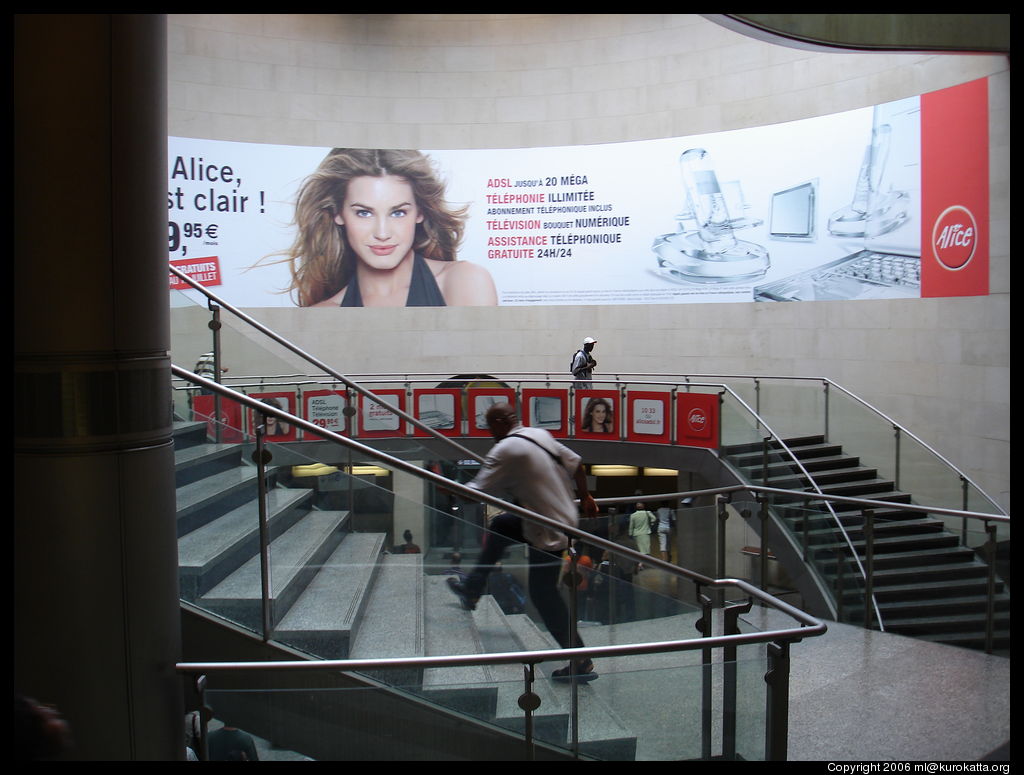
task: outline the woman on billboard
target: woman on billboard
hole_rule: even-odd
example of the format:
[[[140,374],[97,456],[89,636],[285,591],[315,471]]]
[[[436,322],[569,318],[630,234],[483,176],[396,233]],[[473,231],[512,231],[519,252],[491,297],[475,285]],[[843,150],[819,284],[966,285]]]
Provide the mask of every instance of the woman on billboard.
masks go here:
[[[590,398],[585,408],[580,430],[591,433],[611,433],[614,429],[614,418],[612,405],[609,400],[601,397]]]
[[[451,210],[444,201],[444,188],[428,158],[416,150],[335,149],[301,185],[296,206],[297,236],[288,254],[293,286],[299,306],[484,306],[497,304],[497,293],[489,271],[476,264],[455,259],[463,231],[466,209]]]

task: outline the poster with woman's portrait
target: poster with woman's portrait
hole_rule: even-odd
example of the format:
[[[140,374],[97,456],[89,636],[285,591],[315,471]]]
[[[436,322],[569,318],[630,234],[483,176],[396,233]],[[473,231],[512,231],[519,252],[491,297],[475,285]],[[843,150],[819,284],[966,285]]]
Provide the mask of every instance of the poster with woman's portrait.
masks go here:
[[[582,438],[617,438],[620,432],[620,425],[619,416],[616,409],[619,394],[613,390],[578,390],[576,394],[576,436]]]

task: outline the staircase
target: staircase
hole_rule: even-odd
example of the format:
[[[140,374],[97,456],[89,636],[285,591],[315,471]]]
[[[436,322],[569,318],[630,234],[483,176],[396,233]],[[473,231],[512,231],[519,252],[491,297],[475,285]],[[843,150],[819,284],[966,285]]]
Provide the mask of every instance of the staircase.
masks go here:
[[[874,514],[874,592],[885,631],[932,641],[974,648],[984,648],[988,568],[969,547],[961,546],[959,536],[948,531],[941,520],[921,512],[900,509],[900,504],[912,503],[912,494],[896,490],[894,482],[878,475],[877,470],[862,464],[861,459],[844,453],[840,445],[826,442],[822,436],[787,439],[785,443],[823,493],[892,502],[891,508],[877,509]],[[794,495],[772,497],[773,514],[798,543],[806,541],[808,559],[832,591],[841,607],[841,621],[863,623],[863,584],[848,547],[823,501]],[[809,491],[813,485],[793,461],[780,459],[777,443],[766,473],[760,443],[726,448],[725,457],[747,481],[775,488]],[[860,508],[834,503],[833,508],[862,563],[865,559],[864,518]],[[1009,649],[1010,589],[997,579],[995,603],[995,648]],[[842,594],[838,593],[840,557],[844,559]]]
[[[351,532],[348,512],[319,510],[312,490],[282,488],[271,476],[268,486],[271,622],[274,640],[323,659],[380,658],[548,649],[558,646],[525,615],[505,615],[491,596],[484,596],[474,612],[463,611],[440,575],[426,575],[422,555],[386,555],[384,534]],[[205,423],[177,423],[175,432],[181,598],[256,632],[262,632],[261,589],[256,468],[243,459],[241,445],[208,443]],[[369,676],[451,710],[521,734],[525,719],[517,700],[524,690],[522,665],[380,672]],[[581,755],[603,759],[634,760],[638,740],[597,692],[589,692],[581,703],[578,736]],[[566,749],[571,744],[569,687],[549,682],[544,675],[558,664],[540,667],[534,687],[543,702],[535,716],[535,739]]]

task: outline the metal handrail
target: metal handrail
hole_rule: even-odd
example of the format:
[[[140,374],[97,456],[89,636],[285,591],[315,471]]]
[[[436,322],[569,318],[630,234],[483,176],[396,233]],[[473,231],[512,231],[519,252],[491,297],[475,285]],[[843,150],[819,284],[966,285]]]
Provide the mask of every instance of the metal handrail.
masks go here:
[[[684,497],[700,497],[739,492],[747,492],[784,495],[807,494],[802,491],[796,491],[750,484],[742,484],[692,491],[682,491],[671,493],[662,493],[644,496],[648,500],[668,500]],[[1008,515],[977,512],[899,503],[900,511],[909,511],[989,521],[1009,524],[1012,518]],[[892,501],[885,501],[838,495],[825,494],[821,497],[826,500],[869,508],[890,508],[894,505]],[[596,499],[599,504],[636,503],[637,495],[631,496],[611,497]]]
[[[257,321],[221,299],[175,267],[169,266],[171,272],[187,284],[278,343],[325,372],[350,389],[372,400],[376,400],[374,394],[349,378],[340,374]],[[770,438],[774,440],[810,483],[816,497],[821,500],[824,493],[799,459],[794,455],[780,435],[774,431],[764,419],[727,385],[690,382],[697,375],[676,375],[685,377],[687,387],[715,387],[731,394],[738,403],[743,406],[753,419],[767,430]],[[460,445],[449,437],[426,425],[410,414],[387,404],[383,404],[387,409],[419,429],[457,450],[463,459],[468,457],[482,462],[482,457]],[[829,500],[824,498],[824,504],[843,538],[862,579],[868,581],[868,574],[856,553],[851,539]],[[678,381],[666,381],[664,377],[669,375],[633,372],[623,372],[615,374],[615,381],[620,383],[622,376],[658,377],[657,381],[646,381],[642,384],[678,385]],[[762,375],[730,375],[729,379],[779,379],[823,381],[827,384],[835,384],[824,378],[788,377],[766,377]],[[956,471],[963,481],[969,482],[995,506],[993,501],[961,472],[915,436],[910,434],[916,440],[939,457],[945,465]],[[544,375],[546,381],[573,383],[563,374],[552,380],[552,372],[508,372],[520,376]],[[877,600],[871,593],[870,602],[880,629],[885,630]],[[410,377],[427,377],[440,373],[436,372],[415,373],[409,372],[400,381],[407,385],[412,381]],[[886,417],[865,402],[860,402],[866,407]],[[856,399],[851,393],[836,385],[838,389]],[[292,416],[285,416],[288,421],[294,423]],[[396,375],[379,374],[393,379]],[[260,383],[265,384],[267,378],[263,376]]]
[[[172,364],[172,373],[248,407],[259,413],[276,417],[314,434],[376,459],[393,468],[439,485],[467,499],[486,503],[587,543],[630,558],[649,567],[657,567],[673,575],[682,576],[702,586],[739,586],[755,597],[786,613],[809,628],[822,624],[819,620],[741,580],[717,580],[636,551],[491,495],[400,459],[350,438],[319,427],[301,418],[220,385],[213,381]]]
[[[796,457],[777,433],[753,411],[749,405],[728,386],[719,384],[691,383],[692,387],[713,387],[727,392],[754,418],[762,425],[779,446],[810,483],[813,490],[812,494],[816,496],[825,495],[800,460]],[[826,500],[825,505],[845,542],[850,550],[853,560],[859,570],[861,576],[866,582],[867,574],[854,549],[852,540],[832,508],[831,504]],[[871,604],[880,627],[884,631],[879,607],[876,599],[872,595]],[[282,411],[280,418],[294,425],[303,427],[301,423],[296,422],[300,418]],[[191,382],[193,377],[199,376],[186,372],[189,376],[178,375]],[[258,409],[265,414],[276,414],[266,410],[266,405],[259,404],[265,408]],[[386,408],[394,410],[396,414],[402,414],[387,404]],[[648,384],[678,384],[676,383],[644,383]],[[474,454],[474,459],[481,460],[480,456]]]
[[[673,374],[642,372],[616,372],[606,379],[595,378],[594,382],[622,382],[624,377],[654,378],[661,383],[675,384],[679,381],[664,378],[680,378],[684,381],[720,379],[737,380],[770,380],[820,382],[835,388],[889,424],[895,429],[911,438],[985,498],[1001,513],[1006,514],[1005,510],[972,479],[944,456],[910,430],[894,420],[879,409],[829,378],[785,375],[747,374]],[[489,375],[497,379],[512,379],[516,377],[535,378],[539,380],[553,382],[573,382],[562,373],[547,371],[532,372],[524,371],[510,372],[493,372]],[[436,377],[450,378],[449,372],[412,372],[402,373],[368,372],[348,375],[353,379],[376,377],[401,377],[399,381],[408,382],[413,377],[426,379]]]
[[[453,667],[507,664],[537,664],[555,660],[627,656],[757,644],[790,640],[796,641],[824,634],[827,630],[825,622],[816,623],[792,629],[769,630],[729,635],[711,636],[676,640],[575,648],[476,654],[412,657],[397,657],[377,659],[317,660],[294,660],[239,662],[184,662],[176,664],[176,670],[181,673],[238,672],[274,671],[301,672],[325,670],[336,671],[340,670],[351,671],[409,668]],[[751,595],[760,590],[739,579],[719,579],[714,582],[716,586],[739,586]]]
[[[940,453],[907,428],[901,425],[880,410],[828,378],[821,378],[823,382],[839,390],[851,399],[877,415],[888,423],[901,434],[908,436],[940,461],[944,465],[956,473],[961,480],[969,484],[993,506],[1002,514],[1006,514],[1005,510],[967,475],[959,469]]]

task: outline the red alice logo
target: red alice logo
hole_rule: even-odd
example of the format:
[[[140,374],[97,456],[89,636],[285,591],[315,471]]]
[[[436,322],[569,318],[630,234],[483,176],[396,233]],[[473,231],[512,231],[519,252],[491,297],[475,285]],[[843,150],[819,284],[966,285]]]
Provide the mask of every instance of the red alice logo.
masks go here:
[[[957,270],[964,268],[970,261],[974,254],[978,244],[978,229],[974,218],[970,211],[959,205],[948,207],[937,219],[933,228],[932,242],[933,252],[938,262],[948,269]]]

